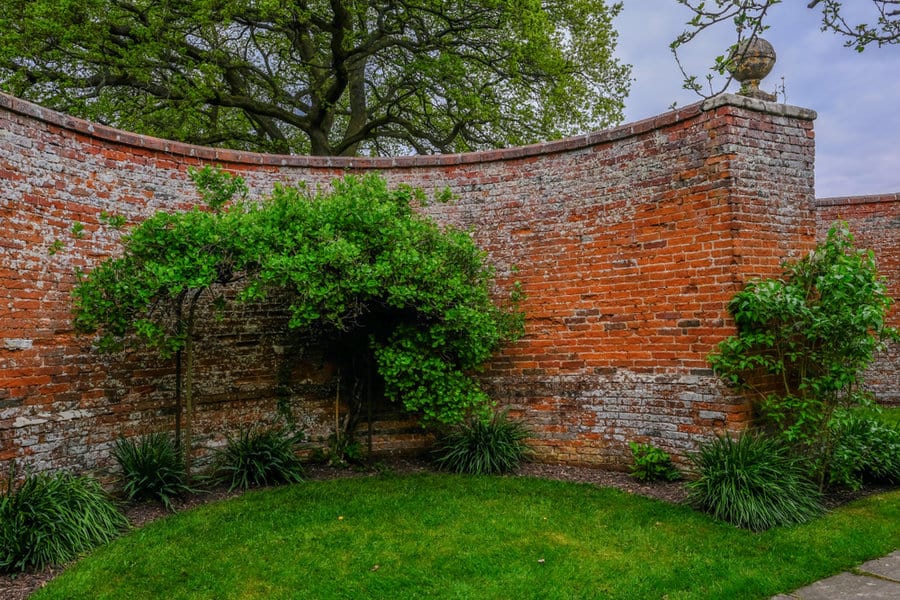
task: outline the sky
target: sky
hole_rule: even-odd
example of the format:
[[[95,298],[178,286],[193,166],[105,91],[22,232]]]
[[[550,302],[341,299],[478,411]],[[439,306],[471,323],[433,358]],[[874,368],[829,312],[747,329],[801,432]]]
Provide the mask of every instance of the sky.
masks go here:
[[[786,0],[769,11],[770,28],[763,35],[775,48],[777,60],[772,72],[761,84],[762,89],[771,93],[784,82],[786,98],[779,96],[780,102],[815,110],[818,116],[814,124],[816,140],[816,196],[820,198],[900,192],[900,45],[869,48],[862,53],[843,47],[843,38],[820,30],[820,12],[806,8],[807,0]],[[625,104],[626,123],[665,113],[674,102],[679,106],[685,106],[703,99],[695,93],[681,89],[683,78],[669,49],[670,42],[683,30],[692,13],[672,0],[624,0],[624,10],[614,23],[619,35],[616,55],[620,60],[633,66],[631,92]],[[726,24],[719,24],[718,29],[705,31],[685,49],[681,62],[704,83],[709,66],[735,41],[735,30]],[[855,0],[843,3],[866,21],[872,22],[870,0]],[[734,81],[727,91],[736,92],[739,86]]]

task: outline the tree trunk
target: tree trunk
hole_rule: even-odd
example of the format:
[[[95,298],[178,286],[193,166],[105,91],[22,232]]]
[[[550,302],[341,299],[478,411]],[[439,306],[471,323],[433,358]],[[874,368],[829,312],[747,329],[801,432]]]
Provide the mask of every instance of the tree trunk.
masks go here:
[[[185,414],[184,425],[184,452],[185,470],[189,481],[192,474],[192,451],[193,399],[194,327],[196,307],[203,290],[197,290],[191,299],[186,327],[186,334],[184,350],[185,360],[185,374],[184,397]]]

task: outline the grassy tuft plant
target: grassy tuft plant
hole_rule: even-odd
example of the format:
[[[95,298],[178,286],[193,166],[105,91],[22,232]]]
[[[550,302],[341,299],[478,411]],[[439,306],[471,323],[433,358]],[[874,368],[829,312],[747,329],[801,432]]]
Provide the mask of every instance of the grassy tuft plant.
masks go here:
[[[509,420],[505,413],[497,413],[489,420],[474,419],[456,426],[439,442],[434,454],[435,463],[441,468],[459,473],[476,474],[500,474],[516,469],[530,451],[525,441],[531,432],[519,422]]]
[[[688,483],[689,500],[694,506],[716,518],[753,531],[761,531],[772,527],[806,522],[822,514],[821,496],[817,488],[806,476],[806,467],[789,453],[789,449],[776,439],[746,433],[735,439],[728,435],[702,445],[698,453],[690,456],[699,478]]]
[[[40,569],[46,566],[70,561],[79,554],[116,537],[127,524],[127,520],[110,500],[98,482],[91,478],[60,472],[53,474],[28,474],[17,489],[13,485],[14,476],[11,472],[6,495],[0,497],[0,572],[17,572],[32,568]]]
[[[180,452],[166,433],[153,433],[134,439],[119,438],[114,447],[112,453],[122,470],[122,479],[125,496],[130,500],[148,500],[159,501],[167,508],[171,508],[171,500],[194,490],[187,485],[185,467]]]
[[[242,429],[237,438],[230,438],[225,448],[219,451],[216,461],[215,479],[228,486],[230,490],[282,483],[295,483],[302,480],[303,470],[302,465],[294,452],[293,439],[277,429],[264,430],[250,429]]]
[[[640,481],[676,481],[681,479],[681,473],[672,462],[670,454],[650,444],[639,444],[630,440],[629,444],[634,462],[630,469],[631,476]]]

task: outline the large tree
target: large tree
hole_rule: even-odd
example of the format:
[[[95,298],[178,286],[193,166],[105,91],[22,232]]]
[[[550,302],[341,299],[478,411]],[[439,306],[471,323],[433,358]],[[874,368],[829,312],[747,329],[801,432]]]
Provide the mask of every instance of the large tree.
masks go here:
[[[195,143],[274,152],[331,155],[455,152],[550,139],[619,122],[630,79],[630,69],[612,56],[617,36],[611,22],[621,5],[592,0],[3,0],[0,15],[0,82],[5,91],[69,113],[138,132]]]

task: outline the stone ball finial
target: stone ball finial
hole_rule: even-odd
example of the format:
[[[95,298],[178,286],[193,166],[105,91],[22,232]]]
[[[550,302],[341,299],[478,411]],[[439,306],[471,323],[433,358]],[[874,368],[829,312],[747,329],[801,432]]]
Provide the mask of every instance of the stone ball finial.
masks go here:
[[[734,78],[742,84],[738,94],[767,101],[775,101],[777,96],[762,91],[759,87],[760,81],[770,73],[776,61],[776,54],[772,45],[762,38],[754,37],[741,41],[734,50],[729,61],[729,71]]]

